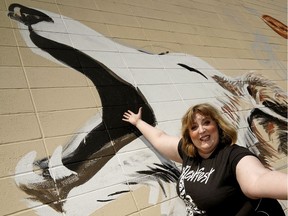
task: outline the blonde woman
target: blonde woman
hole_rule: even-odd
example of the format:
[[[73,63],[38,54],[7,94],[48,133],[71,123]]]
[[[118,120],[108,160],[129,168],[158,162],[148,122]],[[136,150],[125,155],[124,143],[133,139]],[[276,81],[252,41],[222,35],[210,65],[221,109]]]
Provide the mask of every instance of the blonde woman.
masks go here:
[[[237,132],[233,126],[223,118],[217,109],[209,104],[200,104],[188,109],[182,120],[182,132],[181,137],[171,136],[159,129],[148,124],[141,119],[142,107],[136,114],[129,110],[123,114],[123,120],[130,123],[138,128],[146,139],[164,156],[176,162],[182,163],[182,171],[177,186],[177,190],[179,195],[184,201],[186,205],[187,216],[197,215],[208,216],[262,216],[283,216],[285,215],[277,199],[287,199],[287,183],[288,179],[286,174],[265,168],[257,157],[247,149],[236,144],[237,136]]]

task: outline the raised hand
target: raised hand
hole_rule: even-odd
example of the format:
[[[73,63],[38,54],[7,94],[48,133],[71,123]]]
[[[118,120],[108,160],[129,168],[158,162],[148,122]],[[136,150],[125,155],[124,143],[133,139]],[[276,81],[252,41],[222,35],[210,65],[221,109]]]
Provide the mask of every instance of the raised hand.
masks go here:
[[[131,123],[131,124],[136,126],[137,122],[141,119],[142,115],[142,107],[140,107],[138,111],[139,112],[135,114],[135,113],[129,110],[123,114],[123,116],[122,120],[127,122]]]

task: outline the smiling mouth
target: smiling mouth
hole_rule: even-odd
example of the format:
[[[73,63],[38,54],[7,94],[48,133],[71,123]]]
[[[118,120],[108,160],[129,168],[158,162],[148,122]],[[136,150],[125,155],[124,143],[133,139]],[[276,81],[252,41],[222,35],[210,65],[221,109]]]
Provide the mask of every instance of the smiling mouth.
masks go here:
[[[206,135],[202,137],[199,139],[202,141],[209,141],[210,139],[210,135]]]

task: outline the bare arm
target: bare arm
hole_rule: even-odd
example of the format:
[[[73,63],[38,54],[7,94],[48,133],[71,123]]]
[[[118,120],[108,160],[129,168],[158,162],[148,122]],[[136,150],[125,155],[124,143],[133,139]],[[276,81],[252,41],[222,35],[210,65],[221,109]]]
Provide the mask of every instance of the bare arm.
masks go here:
[[[172,136],[168,135],[163,131],[157,128],[150,125],[141,119],[142,109],[143,108],[140,108],[137,114],[136,114],[129,110],[128,111],[124,113],[123,118],[122,120],[130,123],[138,128],[143,135],[161,154],[167,158],[180,163],[182,162],[182,160],[178,152],[178,145],[180,138],[176,136]]]
[[[260,161],[254,156],[244,156],[239,162],[236,168],[236,173],[237,179],[241,187],[241,188],[245,195],[251,198],[272,198],[284,200],[287,200],[288,188],[287,189],[288,179],[288,175],[285,173],[270,170],[264,167]]]

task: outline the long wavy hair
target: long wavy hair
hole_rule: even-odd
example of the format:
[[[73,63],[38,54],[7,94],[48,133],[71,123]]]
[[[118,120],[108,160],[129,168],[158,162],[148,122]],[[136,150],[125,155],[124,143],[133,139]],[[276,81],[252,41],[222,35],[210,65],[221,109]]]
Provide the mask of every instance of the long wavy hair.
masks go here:
[[[193,123],[195,119],[195,115],[198,113],[206,117],[210,117],[211,119],[215,121],[218,126],[219,140],[219,144],[222,145],[226,146],[235,144],[237,140],[237,132],[235,127],[223,118],[222,114],[213,106],[207,103],[202,103],[204,104],[200,104],[190,107],[182,118],[182,131],[181,129],[182,137],[182,146],[184,153],[188,155],[190,157],[196,157],[197,153],[197,149],[191,139],[189,134],[189,130],[192,126]]]

